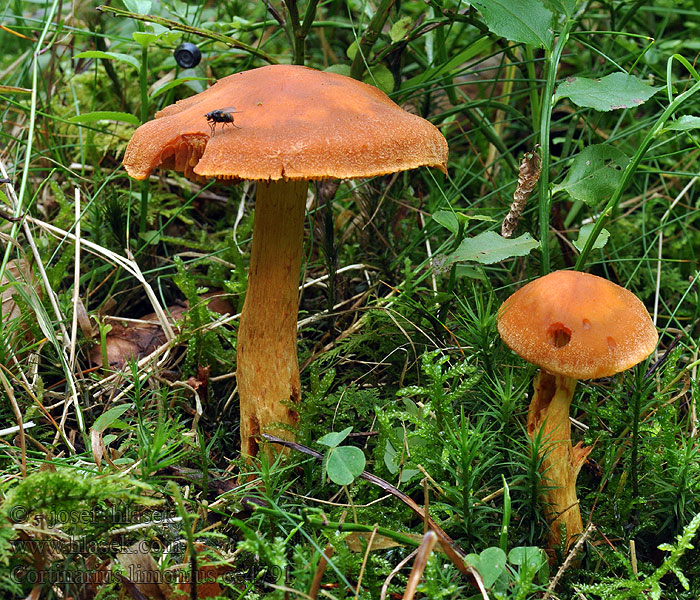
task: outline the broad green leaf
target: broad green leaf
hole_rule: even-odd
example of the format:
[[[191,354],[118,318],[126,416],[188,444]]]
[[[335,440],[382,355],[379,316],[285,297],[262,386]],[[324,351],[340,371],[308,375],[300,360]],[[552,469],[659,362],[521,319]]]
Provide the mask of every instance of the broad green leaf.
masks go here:
[[[459,223],[458,217],[454,212],[450,211],[436,211],[432,216],[433,220],[453,233],[456,234],[458,233]]]
[[[394,85],[394,78],[390,70],[385,65],[376,65],[371,68],[371,71],[366,74],[363,78],[363,82],[376,87],[388,95],[393,91]]]
[[[490,31],[511,41],[524,43],[536,47],[551,48],[553,43],[552,14],[539,0],[472,0],[471,4],[481,13]]]
[[[321,437],[318,441],[318,443],[333,448],[337,446],[342,443],[351,431],[353,427],[349,427],[340,432],[331,432]]]
[[[600,79],[592,79],[581,77],[573,77],[569,78],[557,88],[555,95],[559,97],[567,97],[578,106],[592,108],[599,111],[608,111],[619,109],[629,108],[640,105],[657,93],[661,88],[648,85],[636,77],[622,72],[618,72],[606,76]]]
[[[392,475],[398,473],[401,466],[401,461],[402,453],[394,449],[394,447],[388,439],[385,446],[384,461],[387,468]],[[421,472],[416,469],[404,468],[401,472],[400,482],[406,482]]]
[[[593,229],[594,224],[588,223],[581,227],[578,238],[573,241],[574,246],[581,252],[582,252]],[[591,249],[599,249],[604,247],[608,240],[610,235],[609,231],[603,228]]]
[[[514,257],[527,255],[541,244],[526,232],[517,238],[506,239],[492,230],[464,240],[453,254],[449,258],[450,262],[463,261],[476,261],[482,264],[490,264],[498,262]]]
[[[358,46],[357,41],[353,41],[348,47],[346,51],[346,55],[350,60],[354,60],[356,54],[357,54],[358,50]]]
[[[630,160],[628,156],[616,148],[607,144],[587,146],[573,161],[564,181],[560,185],[553,187],[554,192],[563,190],[567,192],[575,199],[584,202],[590,206],[594,206],[606,199],[615,191]]]
[[[150,12],[152,4],[151,0],[123,0],[125,7],[128,11],[140,14],[147,14]]]
[[[361,449],[354,446],[342,446],[333,448],[328,451],[327,459],[325,464],[327,473],[330,479],[338,485],[348,485],[363,472],[366,462],[365,457]]]
[[[482,269],[475,267],[469,266],[466,264],[457,264],[455,271],[455,276],[459,278],[465,278],[476,279],[480,280],[486,284],[488,284],[488,280],[484,273]]]
[[[115,421],[125,413],[131,406],[131,404],[123,404],[113,407],[105,412],[96,419],[92,427],[93,430],[101,433],[105,430]]]
[[[400,464],[399,462],[400,456],[389,440],[387,438],[385,445],[385,450],[383,458],[385,465],[391,474],[394,475],[399,471]]]
[[[508,561],[512,564],[519,566],[526,565],[538,567],[546,562],[545,554],[540,548],[531,546],[532,547],[516,547],[511,550],[508,555]]]
[[[161,238],[159,230],[148,230],[142,233],[139,233],[139,238],[143,240],[145,244],[151,245],[155,245],[159,243]]]
[[[147,47],[157,40],[159,36],[157,34],[149,32],[133,32],[132,35],[133,39],[139,44],[144,47]]]
[[[555,12],[561,14],[565,14],[569,16],[573,15],[576,7],[576,0],[549,0],[545,3]]]
[[[189,81],[207,81],[207,78],[203,77],[195,77],[192,76],[188,77],[181,77],[168,82],[156,87],[152,93],[150,98],[155,98],[165,92],[177,86]]]
[[[81,52],[75,55],[74,58],[97,58],[115,60],[126,63],[140,70],[140,61],[134,57],[127,54],[112,52],[106,52],[94,50]]]
[[[342,64],[334,64],[323,70],[327,72],[340,74],[346,76],[350,76],[351,69],[350,65]]]
[[[683,131],[700,128],[700,117],[687,115],[685,115],[674,121],[664,127],[664,131],[666,130]]]
[[[68,121],[75,123],[92,123],[105,120],[124,122],[137,126],[140,124],[139,119],[134,115],[130,113],[111,111],[98,111],[72,116]]]
[[[489,222],[494,222],[497,220],[487,215],[469,215],[462,213],[458,213],[451,211],[437,211],[431,216],[435,221],[453,233],[457,235],[460,220],[464,222],[475,220]]]
[[[505,571],[506,559],[506,555],[504,551],[496,547],[491,547],[482,551],[480,555],[474,554],[467,555],[466,562],[475,568],[481,576],[484,584],[487,589],[492,587],[501,574]]]
[[[392,42],[397,42],[403,38],[411,29],[414,23],[414,19],[409,16],[404,16],[393,24],[390,30],[389,35]]]

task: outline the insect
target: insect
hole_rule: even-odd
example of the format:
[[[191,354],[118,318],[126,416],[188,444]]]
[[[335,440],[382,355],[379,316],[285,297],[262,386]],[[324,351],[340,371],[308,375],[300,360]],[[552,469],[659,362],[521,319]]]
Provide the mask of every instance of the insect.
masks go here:
[[[228,124],[230,124],[237,128],[239,128],[234,122],[233,114],[242,111],[238,111],[233,107],[225,107],[227,108],[217,109],[205,114],[205,117],[211,128],[212,135],[214,135],[217,123],[222,123],[222,129]]]

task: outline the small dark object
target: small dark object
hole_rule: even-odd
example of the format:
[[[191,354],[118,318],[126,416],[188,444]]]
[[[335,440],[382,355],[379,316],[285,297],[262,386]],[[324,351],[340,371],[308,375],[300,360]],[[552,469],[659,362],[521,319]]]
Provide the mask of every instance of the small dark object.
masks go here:
[[[8,178],[0,178],[0,184],[10,183],[10,179]]]
[[[214,135],[216,126],[220,122],[222,125],[222,129],[228,124],[230,124],[237,128],[239,128],[234,122],[233,113],[239,112],[233,107],[228,107],[226,108],[214,110],[205,114],[205,116],[211,128],[212,135]]]
[[[200,63],[202,55],[200,50],[194,43],[188,42],[184,42],[175,49],[174,54],[175,59],[178,65],[183,68],[192,68],[196,66]]]
[[[4,219],[11,222],[18,222],[22,220],[22,217],[15,217],[8,213],[2,210],[0,210],[0,218]]]

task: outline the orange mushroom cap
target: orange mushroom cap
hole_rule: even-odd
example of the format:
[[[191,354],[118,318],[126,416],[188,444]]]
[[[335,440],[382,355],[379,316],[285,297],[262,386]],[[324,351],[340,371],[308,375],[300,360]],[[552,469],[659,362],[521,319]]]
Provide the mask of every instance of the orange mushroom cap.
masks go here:
[[[127,148],[123,163],[129,175],[137,179],[144,179],[159,165],[184,172],[189,178],[245,179],[256,180],[348,178],[373,176],[431,165],[445,172],[448,150],[446,141],[437,128],[424,119],[403,110],[378,89],[345,76],[292,65],[271,65],[225,77],[204,92],[176,103],[157,113],[155,119],[140,126],[134,134]],[[234,109],[235,126],[219,126],[212,132],[205,116],[210,111]]]
[[[658,334],[643,303],[631,292],[603,278],[575,271],[556,271],[529,283],[509,297],[500,308],[498,316],[498,330],[506,345],[526,360],[551,372],[577,379],[606,377],[631,367],[645,359],[656,347]]]

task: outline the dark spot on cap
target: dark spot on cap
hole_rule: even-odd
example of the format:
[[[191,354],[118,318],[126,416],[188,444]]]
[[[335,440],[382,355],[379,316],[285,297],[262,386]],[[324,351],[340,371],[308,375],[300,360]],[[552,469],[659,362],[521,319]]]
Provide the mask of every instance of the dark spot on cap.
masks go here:
[[[566,346],[570,340],[572,331],[561,323],[552,323],[547,330],[547,337],[549,341],[554,347],[559,348]]]

